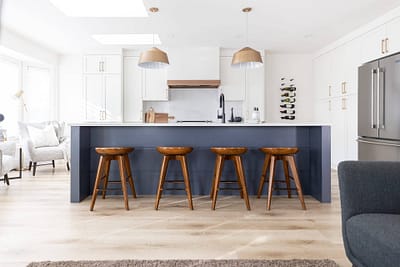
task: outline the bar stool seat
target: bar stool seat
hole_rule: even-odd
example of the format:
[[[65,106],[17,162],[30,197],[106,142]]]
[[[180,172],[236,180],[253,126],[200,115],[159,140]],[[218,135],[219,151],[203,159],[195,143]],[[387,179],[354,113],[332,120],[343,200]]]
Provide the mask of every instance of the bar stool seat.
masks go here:
[[[212,209],[215,210],[218,191],[222,189],[219,187],[220,183],[229,183],[227,184],[238,183],[241,197],[244,198],[247,209],[250,210],[250,204],[248,196],[246,182],[242,164],[241,155],[247,152],[247,147],[212,147],[209,149],[217,155],[216,160],[213,181],[211,186],[210,195],[212,199]],[[232,160],[234,164],[237,177],[236,181],[225,180],[221,180],[221,176],[224,163],[225,160]],[[231,188],[232,189],[223,188],[226,190],[236,190]]]
[[[270,166],[268,193],[267,204],[267,209],[270,210],[273,190],[287,190],[289,199],[291,196],[291,190],[297,190],[298,196],[301,203],[303,209],[305,210],[306,208],[300,181],[295,161],[293,156],[300,150],[296,147],[264,147],[259,149],[266,154],[259,186],[258,189],[257,197],[260,198],[264,185],[266,181],[266,172]],[[284,172],[285,176],[285,181],[280,181],[274,180],[276,165],[276,160],[281,160],[283,163]],[[286,183],[286,188],[273,188],[273,183]],[[292,189],[290,183],[290,179],[294,180],[296,188]],[[293,176],[289,176],[289,166],[290,168]]]
[[[159,183],[156,196],[155,209],[158,210],[159,204],[162,194],[163,190],[183,190],[181,189],[172,189],[164,188],[164,183],[174,183],[176,184],[181,183],[185,183],[185,190],[187,194],[188,203],[191,210],[193,210],[192,196],[190,183],[188,170],[187,165],[186,155],[193,151],[193,147],[157,147],[157,151],[163,155],[163,160],[160,173]],[[176,160],[180,161],[183,176],[183,180],[166,180],[166,176],[169,162],[171,160]]]
[[[100,190],[102,193],[102,198],[105,199],[106,191],[114,189],[107,189],[108,183],[119,183],[121,184],[124,201],[126,210],[129,210],[128,195],[126,185],[127,181],[129,184],[134,198],[136,198],[136,193],[132,176],[129,160],[128,154],[135,149],[131,147],[98,147],[94,149],[100,156],[100,158],[97,173],[94,187],[92,195],[92,199],[90,207],[90,211],[93,211],[97,195]],[[118,161],[119,170],[120,174],[120,181],[108,181],[109,176],[110,166],[112,160]],[[103,188],[99,188],[101,180],[103,180]]]

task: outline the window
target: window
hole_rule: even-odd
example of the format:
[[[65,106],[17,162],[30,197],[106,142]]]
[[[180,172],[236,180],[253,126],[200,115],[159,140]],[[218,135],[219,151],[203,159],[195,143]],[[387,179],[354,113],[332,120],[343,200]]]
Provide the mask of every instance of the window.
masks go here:
[[[2,113],[5,118],[3,122],[0,122],[0,127],[1,127],[7,130],[7,136],[14,136],[18,134],[18,127],[17,122],[20,118],[20,113],[21,105],[20,96],[17,92],[21,92],[21,80],[20,63],[15,61],[0,57],[0,113]]]
[[[50,88],[50,73],[49,69],[32,66],[26,66],[24,81],[24,95],[26,103],[26,108],[24,111],[24,121],[30,122],[47,121],[52,119],[53,117],[51,113],[52,109],[51,93]]]

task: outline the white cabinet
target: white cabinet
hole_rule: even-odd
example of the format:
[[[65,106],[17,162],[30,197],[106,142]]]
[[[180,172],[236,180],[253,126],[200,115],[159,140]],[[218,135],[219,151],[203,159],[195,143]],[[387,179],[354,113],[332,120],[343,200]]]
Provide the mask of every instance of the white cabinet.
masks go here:
[[[332,57],[331,53],[326,53],[314,59],[313,65],[314,85],[315,99],[322,99],[327,98],[332,96],[332,81],[331,83],[332,76],[330,76],[331,72],[332,62]]]
[[[142,76],[144,80],[142,84],[143,100],[150,101],[168,101],[168,94],[167,75],[167,71],[164,69],[149,69],[147,70],[143,70],[143,76]]]
[[[83,72],[88,74],[97,73],[114,73],[116,74],[121,73],[121,66],[122,64],[120,55],[86,55],[85,57],[84,55],[83,66]]]
[[[86,105],[86,120],[91,121],[122,121],[122,107],[121,102],[122,98],[121,85],[121,75],[115,74],[88,74],[84,76],[85,101]]]
[[[123,89],[124,109],[123,113],[125,122],[143,122],[143,113],[142,90],[142,83],[144,74],[142,69],[138,67],[139,57],[124,57],[124,80]]]
[[[396,18],[386,24],[386,33],[385,46],[385,50],[387,55],[399,52],[400,50],[400,35],[399,31],[400,27],[400,18]]]
[[[362,61],[363,63],[396,53],[400,51],[400,36],[399,32],[400,24],[400,18],[396,18],[374,29],[363,35],[362,48]]]
[[[237,68],[232,68],[231,65],[232,57],[220,57],[220,71],[221,87],[227,101],[245,101],[245,71]]]

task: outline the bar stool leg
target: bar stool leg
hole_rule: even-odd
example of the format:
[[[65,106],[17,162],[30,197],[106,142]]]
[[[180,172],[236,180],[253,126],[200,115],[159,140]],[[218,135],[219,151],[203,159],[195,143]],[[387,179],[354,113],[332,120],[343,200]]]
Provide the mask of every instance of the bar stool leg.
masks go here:
[[[129,210],[128,196],[127,192],[126,183],[125,171],[123,170],[125,169],[124,164],[124,156],[120,155],[119,157],[118,155],[118,162],[120,174],[121,183],[122,187],[123,196],[126,210]]]
[[[90,211],[93,211],[97,195],[98,191],[98,189],[97,189],[102,176],[103,168],[105,162],[104,161],[104,157],[102,156],[100,156],[100,158],[97,173],[95,182],[93,190],[91,203],[90,207]]]
[[[304,198],[300,181],[298,174],[297,168],[293,156],[287,156],[285,157],[288,161],[293,175],[294,182],[295,182],[298,194],[303,210],[306,210],[306,206],[304,200]]]
[[[238,170],[239,178],[243,192],[243,194],[247,210],[251,210],[247,191],[247,187],[242,163],[241,158],[240,156],[234,156],[234,162],[237,169]]]
[[[104,166],[105,164],[104,178],[103,187],[102,198],[105,199],[107,187],[108,185],[108,180],[110,167],[111,161],[109,158],[106,158],[105,162]]]
[[[216,160],[216,168],[214,180],[214,185],[212,203],[212,210],[215,210],[217,197],[219,187],[220,177],[221,179],[222,170],[224,163],[224,157],[220,155],[217,155]]]
[[[236,164],[235,158],[232,158],[232,162],[233,161],[236,173],[237,180],[239,187],[240,191],[240,195],[243,200],[244,197],[243,192],[243,188],[242,183],[240,179],[240,170],[238,168],[238,164]],[[234,157],[236,157],[235,155]]]
[[[169,161],[169,157],[167,156],[163,156],[163,160],[161,168],[159,182],[156,199],[155,208],[157,210],[158,210],[159,204],[163,189],[163,187],[167,171]]]
[[[270,154],[266,154],[263,166],[262,175],[261,175],[259,187],[258,186],[257,198],[260,198],[265,182],[266,175],[268,167],[270,162],[271,156]]]
[[[267,210],[270,210],[272,197],[273,189],[273,181],[275,172],[276,162],[276,156],[272,155],[271,157],[270,168],[269,180],[268,191],[267,206]]]
[[[286,182],[287,190],[288,194],[288,198],[291,198],[291,190],[290,179],[288,167],[288,163],[286,159],[284,158],[282,159],[284,171]]]
[[[128,182],[129,182],[133,197],[134,198],[136,198],[136,192],[133,180],[131,169],[129,161],[129,159],[128,155],[126,155],[124,156],[125,170],[126,168]]]
[[[178,156],[178,158],[180,162],[184,179],[186,192],[187,194],[188,201],[189,207],[192,211],[193,210],[193,206],[191,188],[190,183],[188,170],[185,156]]]
[[[215,179],[218,167],[218,155],[215,162],[214,172],[212,180],[212,182],[210,190],[210,198],[213,199],[214,191],[214,189],[216,178]]]

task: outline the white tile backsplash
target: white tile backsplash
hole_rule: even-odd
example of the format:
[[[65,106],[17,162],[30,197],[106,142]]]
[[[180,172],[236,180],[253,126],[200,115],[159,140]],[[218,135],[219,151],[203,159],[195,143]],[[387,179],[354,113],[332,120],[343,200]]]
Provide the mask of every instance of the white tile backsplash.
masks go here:
[[[206,120],[217,121],[217,110],[219,106],[219,90],[213,89],[191,89],[187,88],[183,89],[169,89],[169,102],[147,101],[144,102],[144,110],[147,111],[151,106],[157,112],[169,113],[169,116],[174,116],[175,120]],[[226,121],[230,120],[231,108],[232,106],[234,109],[234,116],[242,116],[242,101],[230,101],[225,103],[226,113]]]

